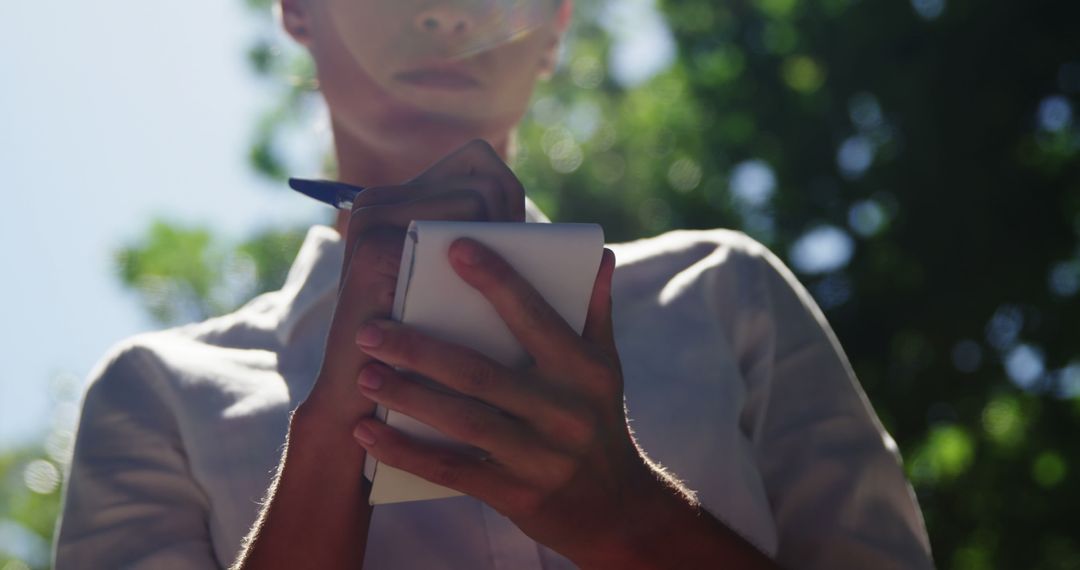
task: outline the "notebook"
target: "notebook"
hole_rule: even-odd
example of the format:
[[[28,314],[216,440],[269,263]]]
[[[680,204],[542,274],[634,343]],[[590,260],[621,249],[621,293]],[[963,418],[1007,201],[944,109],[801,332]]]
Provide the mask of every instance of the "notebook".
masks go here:
[[[400,267],[392,317],[435,337],[470,347],[509,367],[527,366],[530,358],[488,301],[455,273],[447,257],[450,244],[461,236],[481,242],[499,254],[533,285],[577,333],[581,334],[591,293],[603,254],[603,231],[597,224],[558,224],[477,222],[416,221],[408,229]],[[369,501],[373,505],[459,496],[458,492],[429,482],[417,476],[381,463],[369,455],[365,464],[365,476],[373,483]],[[467,453],[480,452],[414,419],[380,406],[375,413],[390,426],[426,441],[457,448]]]

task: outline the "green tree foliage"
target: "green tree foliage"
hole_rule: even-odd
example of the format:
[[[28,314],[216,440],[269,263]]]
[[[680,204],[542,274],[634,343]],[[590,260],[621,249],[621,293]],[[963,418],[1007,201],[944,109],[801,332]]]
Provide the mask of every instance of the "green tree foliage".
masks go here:
[[[601,221],[611,240],[631,239],[675,228],[734,227],[766,243],[787,260],[826,311],[876,408],[897,441],[921,501],[939,565],[944,568],[1080,568],[1075,505],[1080,504],[1080,445],[1072,435],[1080,425],[1080,302],[1080,130],[1074,112],[1080,93],[1080,48],[1075,31],[1080,5],[1074,2],[988,2],[929,0],[884,3],[855,0],[666,0],[662,5],[678,54],[667,68],[639,85],[619,80],[611,63],[621,46],[617,1],[581,0],[560,71],[541,87],[520,133],[515,168],[536,201],[556,219]],[[267,232],[242,244],[224,243],[205,230],[159,223],[118,256],[121,276],[160,322],[172,323],[219,313],[280,282],[299,240],[299,231]],[[265,0],[247,0],[261,27],[248,56],[252,67],[280,97],[253,130],[251,165],[277,181],[293,170],[287,143],[316,106],[311,61],[274,31]]]
[[[1075,478],[1080,447],[1072,436],[1080,421],[1080,354],[1077,237],[1080,221],[1080,132],[1071,116],[1080,88],[1077,35],[1068,22],[1080,21],[1080,4],[1064,2],[893,2],[766,0],[738,1],[670,0],[666,5],[694,99],[712,109],[705,137],[706,158],[762,159],[775,171],[776,191],[769,204],[769,244],[784,253],[825,308],[873,401],[905,453],[942,567],[1059,568],[1080,566],[1076,517],[1069,505],[1080,504]],[[798,245],[814,228],[833,227],[853,240],[851,261],[818,272],[800,263]],[[749,117],[754,127],[747,134],[724,128],[728,116]]]
[[[27,445],[0,451],[0,570],[48,569],[56,517],[59,515],[62,475],[70,459],[74,433],[73,426],[80,383],[78,378],[61,373],[49,381],[49,395],[54,405],[49,429],[38,445]]]
[[[24,449],[10,450],[0,455],[0,568],[7,570],[48,567],[53,529],[59,509],[61,466],[43,455],[42,450],[31,447]]]
[[[303,228],[263,230],[238,243],[230,243],[215,237],[210,229],[202,227],[190,227],[157,219],[139,241],[118,251],[116,261],[119,278],[124,285],[136,292],[143,306],[153,319],[160,324],[175,324],[200,320],[231,311],[254,296],[280,287],[304,236]]]

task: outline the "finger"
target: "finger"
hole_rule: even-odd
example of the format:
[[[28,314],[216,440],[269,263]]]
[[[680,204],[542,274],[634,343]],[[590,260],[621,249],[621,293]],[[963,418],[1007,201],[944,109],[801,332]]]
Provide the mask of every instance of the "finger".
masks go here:
[[[419,198],[418,190],[407,186],[388,186],[384,187],[370,187],[363,190],[354,200],[353,207],[350,213],[350,221],[345,238],[345,248],[344,262],[346,267],[352,256],[360,234],[367,229],[352,223],[354,214],[363,208],[378,205],[388,205],[403,202],[407,202]],[[343,266],[342,277],[345,272]]]
[[[495,506],[501,501],[501,497],[515,495],[514,490],[515,485],[507,472],[497,465],[448,448],[419,441],[373,418],[366,418],[358,423],[354,432],[355,439],[366,449],[368,454],[388,465],[414,474],[433,483],[476,497]]]
[[[417,185],[405,184],[401,185],[379,186],[367,187],[356,196],[353,201],[353,210],[378,205],[386,205],[419,199],[430,193],[430,189]]]
[[[389,315],[392,308],[398,274],[400,270],[400,260],[404,247],[404,230],[384,226],[371,229],[357,243],[352,258],[348,260],[343,274],[336,313],[349,315],[347,322],[352,323],[354,327],[377,315]]]
[[[566,450],[576,450],[592,441],[591,431],[596,423],[590,413],[589,402],[581,398],[580,392],[583,387],[571,380],[564,384],[545,382],[529,377],[530,382],[521,381],[521,372],[514,372],[472,350],[428,336],[412,328],[390,320],[373,320],[357,333],[357,346],[379,361],[366,366],[361,374],[382,363],[414,372],[443,386],[508,413],[527,426],[527,431],[545,437],[557,447]],[[534,446],[527,454],[543,458],[543,449]],[[522,464],[533,464],[537,462],[525,460]],[[530,469],[522,467],[522,474]]]
[[[467,220],[486,219],[483,202],[475,192],[455,191],[402,203],[386,204],[354,209],[349,230],[352,246],[351,254],[345,258],[339,292],[338,307],[328,340],[328,353],[335,356],[324,362],[323,370],[338,378],[334,382],[340,385],[350,385],[367,357],[357,351],[352,343],[356,330],[370,318],[390,316],[404,242],[404,229],[412,220],[423,219]]]
[[[535,384],[527,384],[520,381],[518,375],[500,364],[473,350],[426,335],[414,329],[389,320],[372,320],[358,331],[356,341],[361,350],[390,365],[409,370],[431,379],[452,390],[477,399],[519,417],[535,420],[551,405]]]
[[[483,198],[466,196],[464,184],[449,191],[438,192],[436,188],[417,185],[399,185],[395,186],[372,187],[363,190],[354,201],[348,228],[346,258],[350,255],[358,237],[370,228],[370,224],[381,221],[383,225],[396,225],[403,228],[407,227],[409,220],[407,214],[401,212],[401,208],[412,208],[419,203],[426,210],[423,215],[431,216],[438,204],[446,203],[439,200],[458,201],[466,203]],[[451,194],[448,196],[440,196],[440,194]],[[398,213],[396,217],[390,213]],[[430,199],[437,199],[434,203]]]
[[[503,205],[502,211],[508,212],[510,221],[525,221],[524,202],[524,189],[520,182],[510,169],[489,143],[479,138],[468,143],[431,166],[415,180],[420,181],[431,181],[446,177],[486,175],[492,177],[499,182],[500,189],[499,198]]]
[[[581,338],[531,284],[500,256],[475,240],[460,238],[450,245],[450,258],[455,271],[470,285],[484,295],[528,353],[536,360],[539,368],[561,370],[571,367],[583,356],[583,344]]]
[[[477,193],[485,203],[493,221],[511,221],[512,214],[506,210],[506,206],[500,181],[489,175],[479,174],[477,175],[450,175],[442,178],[419,181],[404,185],[367,188],[356,197],[353,204],[353,210],[374,206],[397,204],[434,196],[453,191],[472,191]]]
[[[411,201],[362,207],[353,209],[350,218],[349,239],[355,241],[366,231],[378,226],[390,226],[404,229],[408,227],[409,223],[416,220],[444,220],[475,221],[487,219],[487,209],[483,199],[478,193],[463,189],[458,189],[431,196],[424,196]]]
[[[508,207],[500,181],[488,175],[458,175],[450,176],[435,181],[424,183],[424,186],[430,188],[431,193],[439,193],[457,191],[467,191],[476,193],[483,202],[489,215],[487,221],[514,221]]]
[[[522,423],[479,401],[441,391],[408,378],[384,364],[373,361],[362,369],[358,379],[359,388],[364,395],[377,403],[415,419],[453,438],[485,450],[503,462],[520,463],[521,459],[534,455],[534,438]]]
[[[612,299],[611,295],[613,275],[616,263],[615,255],[612,250],[605,248],[592,293],[586,316],[582,337],[592,342],[611,355],[615,354],[615,347],[612,318]]]
[[[332,403],[327,409],[340,410],[345,416],[336,419],[343,422],[346,430],[351,429],[357,417],[371,413],[375,405],[360,393],[355,386],[356,376],[364,364],[371,360],[370,356],[356,349],[354,340],[357,327],[368,319],[389,316],[392,306],[402,241],[400,230],[385,228],[379,231],[372,231],[358,248],[346,268],[342,281],[343,292],[339,296],[326,340],[325,353],[316,384],[311,396]]]
[[[365,234],[387,228],[396,228],[403,241],[405,230],[413,220],[435,220],[480,221],[488,218],[486,207],[478,193],[466,190],[455,190],[432,196],[427,196],[405,202],[387,203],[364,207],[354,208],[350,216],[344,263],[349,264],[359,243],[365,239]],[[347,267],[342,272],[342,287]]]

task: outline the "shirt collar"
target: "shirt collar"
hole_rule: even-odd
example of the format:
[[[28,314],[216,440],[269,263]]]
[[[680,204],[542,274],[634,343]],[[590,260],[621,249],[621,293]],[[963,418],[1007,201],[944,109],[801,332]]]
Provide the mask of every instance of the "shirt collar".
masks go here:
[[[337,293],[344,253],[344,243],[336,230],[325,225],[315,225],[310,228],[292,265],[282,288],[278,293],[283,302],[283,314],[276,328],[276,337],[283,346],[291,341],[296,326],[319,307],[328,301],[332,303]],[[549,219],[531,199],[526,198],[526,223],[551,223]]]

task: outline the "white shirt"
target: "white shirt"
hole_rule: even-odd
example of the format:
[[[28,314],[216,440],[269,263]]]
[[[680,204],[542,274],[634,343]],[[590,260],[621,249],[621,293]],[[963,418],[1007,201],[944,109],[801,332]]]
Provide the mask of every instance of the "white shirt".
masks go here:
[[[704,508],[784,566],[792,568],[930,568],[932,564],[922,518],[893,443],[874,415],[822,313],[793,275],[764,247],[736,231],[674,231],[654,238],[613,246],[618,262],[613,291],[616,339],[622,363],[630,421],[642,449],[696,492]],[[197,324],[137,336],[117,346],[94,371],[85,397],[55,550],[56,568],[213,568],[231,565],[256,517],[285,441],[289,412],[307,396],[316,375],[335,302],[343,248],[337,232],[318,225],[310,231],[281,290],[259,296],[234,313]],[[402,569],[531,570],[573,568],[571,562],[525,536],[512,522],[472,497],[377,506],[373,512],[364,570]],[[533,222],[545,218],[530,208]]]

